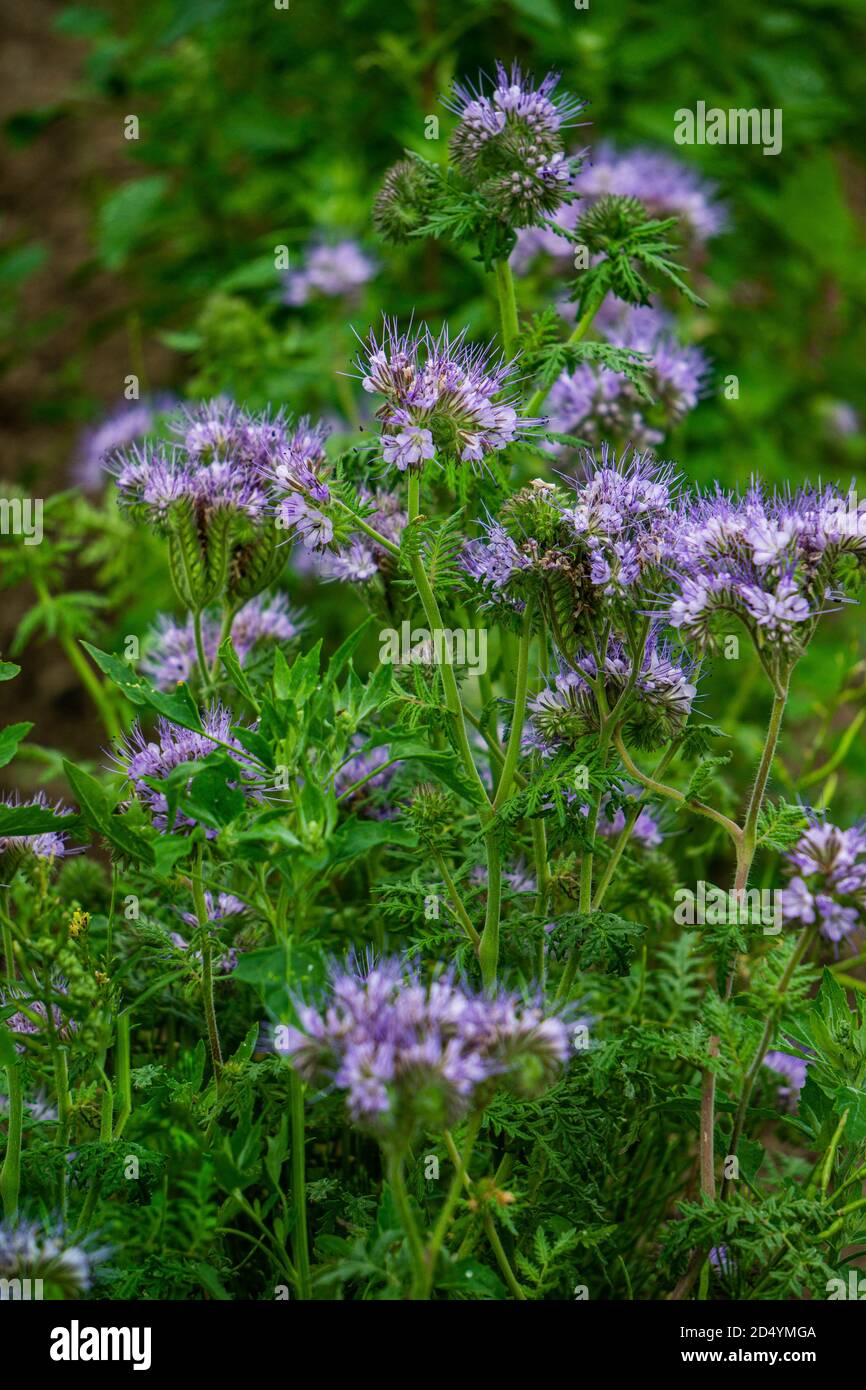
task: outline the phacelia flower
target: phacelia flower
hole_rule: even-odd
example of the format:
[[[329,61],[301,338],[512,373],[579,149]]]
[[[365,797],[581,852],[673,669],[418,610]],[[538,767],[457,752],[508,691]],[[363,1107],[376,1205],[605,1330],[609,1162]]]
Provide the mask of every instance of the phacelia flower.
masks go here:
[[[553,220],[565,230],[574,231],[579,215],[605,195],[636,197],[652,217],[662,219],[675,216],[689,245],[698,248],[726,228],[728,221],[727,209],[716,197],[716,186],[688,165],[665,152],[638,147],[619,152],[610,143],[601,143],[578,170],[573,186],[576,200],[555,211]],[[548,226],[522,229],[510,261],[516,273],[522,274],[538,255],[550,255],[570,270],[574,253],[574,245]]]
[[[245,666],[259,644],[270,642],[282,644],[293,641],[303,631],[304,619],[300,613],[292,608],[284,594],[279,593],[269,596],[258,595],[241,608],[232,621],[231,640],[241,665]],[[141,670],[159,690],[170,691],[179,683],[189,681],[197,671],[197,655],[192,615],[180,622],[167,615],[160,615],[147,643],[147,649],[141,663]],[[217,612],[206,612],[202,619],[203,648],[209,665],[214,664],[220,643],[221,621]]]
[[[773,1050],[767,1052],[762,1063],[770,1070],[784,1079],[778,1090],[778,1095],[789,1110],[796,1110],[801,1090],[806,1083],[809,1061],[783,1051]]]
[[[557,1078],[569,1055],[568,1031],[561,1019],[544,1015],[540,1008],[508,993],[492,997],[473,994],[450,974],[427,981],[396,960],[385,960],[361,970],[334,969],[330,1000],[323,1012],[302,1003],[298,1008],[299,1028],[280,1028],[275,1045],[309,1082],[345,1090],[351,1118],[386,1141],[407,1143],[418,1127],[437,1131],[454,1124],[465,1112],[482,1107],[501,1083],[524,1097],[537,1095]]]
[[[208,923],[218,928],[235,918],[241,917],[247,914],[249,909],[246,904],[232,894],[221,892],[214,896],[210,891],[205,891],[204,900]],[[224,974],[230,974],[238,965],[239,949],[236,945],[219,954],[214,963],[217,970]],[[171,942],[178,950],[187,951],[190,947],[189,943],[179,932],[171,932]],[[184,912],[181,917],[189,928],[196,929],[199,925],[197,916],[191,912]],[[193,959],[201,960],[201,951],[193,951]]]
[[[466,344],[464,330],[453,339],[445,327],[437,338],[426,327],[415,333],[399,334],[395,324],[386,320],[381,342],[372,331],[357,364],[365,391],[385,397],[376,414],[382,426],[383,457],[400,471],[420,470],[429,459],[441,463],[448,459],[478,464],[526,433],[537,421],[519,418],[513,401],[504,397],[517,365],[506,362],[489,347]]]
[[[499,62],[491,91],[482,77],[477,85],[456,83],[445,105],[460,118],[449,143],[454,162],[481,198],[514,227],[530,226],[571,199],[577,160],[570,161],[564,150],[563,134],[587,103],[558,91],[559,74],[549,73],[537,87],[515,62],[509,71]]]
[[[688,500],[669,535],[670,567],[678,573],[668,619],[685,639],[706,643],[711,637],[713,616],[722,611],[740,618],[752,636],[760,653],[797,656],[809,641],[817,617],[840,599],[840,587],[852,566],[862,571],[866,563],[866,513],[847,505],[846,497],[834,488],[771,494],[755,483],[743,494],[716,493]]]
[[[249,757],[230,730],[236,721],[230,710],[216,702],[205,711],[202,718],[203,732],[194,732],[161,717],[157,720],[156,735],[149,739],[137,721],[127,735],[117,741],[112,754],[114,770],[122,772],[129,780],[141,800],[151,811],[154,825],[161,830],[175,831],[195,826],[195,821],[177,811],[174,825],[168,825],[168,804],[165,794],[149,785],[145,778],[164,779],[179,765],[204,759],[221,745],[228,745],[239,768],[239,786],[249,795],[255,794],[248,784],[254,780],[254,770]],[[217,831],[208,828],[207,834],[212,837]]]
[[[636,746],[649,749],[671,740],[683,729],[690,712],[697,689],[690,679],[690,664],[653,639],[648,642],[622,714],[627,739]],[[600,719],[596,690],[597,666],[594,655],[583,653],[569,666],[563,666],[552,682],[529,703],[530,718],[525,738],[526,748],[537,749],[547,756],[564,746],[573,745],[600,727]],[[627,652],[616,639],[611,639],[604,661],[603,683],[608,710],[615,706],[631,680],[632,664]]]
[[[332,244],[316,244],[308,250],[300,269],[286,272],[284,277],[285,303],[294,306],[303,305],[317,297],[354,299],[361,288],[375,276],[377,267],[355,240],[345,239]]]
[[[0,862],[5,862],[8,869],[13,861],[17,865],[24,855],[32,855],[39,859],[52,861],[83,852],[83,847],[70,847],[68,834],[62,830],[49,830],[32,834],[8,836],[0,835]],[[50,805],[44,791],[40,791],[28,800],[22,801],[17,793],[0,798],[0,806],[4,809],[22,809],[32,807],[51,812],[57,816],[72,815],[70,809],[61,803]]]
[[[35,997],[20,985],[10,985],[0,993],[0,1004],[12,1006],[17,1005],[16,1011],[6,1016],[2,1023],[14,1034],[21,1036],[40,1037],[52,1028],[58,1037],[63,1040],[67,1039],[76,1027],[75,1021],[63,1012],[57,1004],[50,1002],[50,1023],[48,1008],[43,1000]],[[50,988],[52,993],[65,996],[69,992],[64,977],[55,977],[51,982]],[[26,1051],[26,1044],[16,1043],[16,1050],[22,1053]]]
[[[574,372],[563,372],[552,387],[549,400],[551,431],[573,435],[594,446],[606,441],[632,445],[639,450],[659,445],[667,433],[698,403],[709,369],[705,355],[697,348],[680,345],[672,334],[669,317],[654,308],[626,306],[615,300],[615,308],[596,323],[611,345],[645,354],[646,360],[638,363],[654,402],[649,403],[626,377],[598,364],[581,363]]]
[[[354,751],[337,770],[334,777],[334,792],[341,804],[375,819],[390,819],[395,813],[395,809],[384,804],[382,796],[393,780],[398,764],[392,763],[388,766],[391,755],[389,745],[380,745],[370,748],[364,746],[366,741],[362,735],[356,735],[353,741]],[[371,797],[371,792],[379,792],[378,796]],[[363,782],[363,786],[355,787],[358,782]]]
[[[817,924],[822,935],[836,944],[861,929],[866,918],[866,832],[860,824],[847,829],[841,829],[826,821],[816,821],[804,833],[793,849],[785,857],[790,880],[783,896],[783,912],[786,922],[798,922],[804,925]]]
[[[84,431],[78,442],[71,472],[73,482],[88,492],[94,492],[104,485],[107,475],[106,463],[114,452],[140,440],[155,429],[158,414],[171,408],[172,401],[165,396],[153,400],[146,398],[136,401],[124,401],[109,413],[99,424]]]
[[[12,1280],[42,1281],[42,1298],[53,1300],[66,1300],[80,1297],[91,1288],[94,1264],[105,1257],[106,1252],[89,1249],[81,1243],[75,1244],[61,1231],[54,1232],[34,1222],[22,1221],[13,1225],[0,1223],[0,1298],[16,1296],[8,1289]]]

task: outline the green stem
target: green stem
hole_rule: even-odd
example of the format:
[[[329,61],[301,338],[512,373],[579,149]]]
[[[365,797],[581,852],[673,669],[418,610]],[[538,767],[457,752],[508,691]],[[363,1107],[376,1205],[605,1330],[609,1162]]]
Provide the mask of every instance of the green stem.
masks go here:
[[[21,1065],[16,1062],[6,1066],[8,1102],[8,1114],[5,1156],[0,1174],[0,1191],[5,1221],[11,1225],[17,1221],[20,1181],[20,1174],[23,1122],[23,1090]]]
[[[446,1198],[436,1223],[425,1254],[426,1273],[422,1292],[425,1299],[429,1297],[433,1284],[437,1262],[459,1195],[461,1187],[467,1180],[470,1161],[481,1123],[481,1113],[477,1112],[469,1119],[463,1155],[459,1153],[449,1132],[445,1133],[446,1145],[454,1167],[454,1172]]]
[[[193,624],[196,652],[203,698],[207,698],[211,688],[211,682],[208,662],[203,642],[202,625],[202,609],[196,608],[193,612]]]
[[[566,346],[574,346],[585,336],[603,300],[603,296],[593,298],[566,341]],[[525,410],[525,415],[531,417],[536,416],[543,405],[550,390],[550,386],[538,388],[530,399]]]
[[[201,876],[203,851],[200,843],[195,849],[192,877],[193,895],[198,924],[202,934],[202,998],[215,1080],[218,1088],[221,1081],[223,1062],[217,1021],[214,1006],[212,944],[210,937],[210,928]]]
[[[312,1296],[306,1197],[304,1084],[298,1073],[292,1068],[291,1077],[292,1181],[292,1195],[295,1220],[293,1230],[293,1247],[294,1261],[298,1276],[298,1297],[302,1300],[309,1300]]]
[[[533,604],[530,599],[526,604],[519,642],[515,694],[512,722],[505,754],[505,760],[493,803],[494,812],[498,811],[509,795],[520,755],[527,697],[529,656],[532,633]]]
[[[514,281],[510,265],[507,259],[494,262],[494,270],[501,321],[501,332],[505,356],[510,359],[513,355],[514,344],[519,334],[519,326]]]
[[[729,1148],[729,1156],[736,1155],[737,1147],[742,1134],[752,1092],[774,1031],[783,1001],[794,972],[810,947],[817,929],[814,924],[808,924],[801,932],[776,988],[776,998],[765,1022],[761,1037],[745,1077],[742,1092],[735,1116]],[[723,1200],[731,1182],[725,1178],[720,1194]]]
[[[440,851],[434,850],[434,858],[447,889],[454,911],[472,943],[477,953],[480,945],[481,939],[468,914],[452,877],[448,869],[443,856]]]
[[[131,1063],[130,1030],[131,1016],[126,1010],[117,1016],[117,1031],[115,1061],[115,1076],[120,1109],[115,1126],[114,1137],[119,1139],[132,1110]]]
[[[407,1238],[412,1259],[414,1273],[411,1295],[413,1300],[420,1296],[426,1282],[426,1263],[424,1247],[412,1210],[404,1179],[402,1155],[392,1150],[388,1152],[387,1163],[388,1179]]]

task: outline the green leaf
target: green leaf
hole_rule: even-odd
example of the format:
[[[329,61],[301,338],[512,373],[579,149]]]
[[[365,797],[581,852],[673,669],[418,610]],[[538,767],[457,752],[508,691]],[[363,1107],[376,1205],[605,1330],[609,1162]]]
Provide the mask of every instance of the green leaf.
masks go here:
[[[35,835],[51,831],[75,831],[81,826],[82,818],[78,815],[58,815],[48,809],[37,806],[4,807],[0,808],[0,837],[13,837]]]
[[[366,854],[380,845],[396,845],[413,848],[417,846],[417,836],[410,828],[388,821],[364,821],[353,817],[341,824],[330,841],[328,847],[329,864],[333,866]]]
[[[563,947],[576,952],[578,965],[581,970],[597,967],[607,974],[622,975],[627,973],[638,944],[646,929],[643,925],[599,909],[585,913],[569,913],[559,918],[556,924],[555,941],[557,952],[561,953]]]
[[[0,767],[4,767],[14,758],[19,744],[33,728],[33,723],[23,722],[8,726],[0,732]]]
[[[21,667],[13,662],[0,661],[0,682],[6,681],[14,678],[20,673]]]
[[[83,819],[90,828],[99,832],[126,857],[152,865],[155,861],[152,847],[145,839],[125,825],[122,819],[112,814],[106,793],[92,776],[64,759],[64,772],[81,809]]]
[[[105,653],[82,640],[82,645],[96,664],[123,692],[133,705],[150,707],[166,718],[182,727],[198,733],[203,731],[199,710],[186,684],[179,685],[175,693],[158,692],[145,678],[134,671],[126,661],[112,654]]]
[[[713,784],[717,771],[731,761],[732,751],[722,755],[704,756],[693,773],[685,793],[686,801],[703,800]]]

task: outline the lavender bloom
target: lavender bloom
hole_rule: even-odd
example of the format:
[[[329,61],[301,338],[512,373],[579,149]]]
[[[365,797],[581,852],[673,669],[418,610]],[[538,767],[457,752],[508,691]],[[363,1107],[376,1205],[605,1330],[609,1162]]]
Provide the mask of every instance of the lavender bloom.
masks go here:
[[[507,363],[490,347],[466,345],[464,329],[453,340],[446,327],[435,339],[426,326],[415,334],[398,334],[396,324],[385,319],[381,343],[372,331],[357,362],[364,390],[385,397],[376,414],[381,423],[384,458],[402,472],[421,469],[427,460],[442,462],[448,458],[476,464],[528,432],[538,421],[519,418],[512,401],[498,399],[513,377],[515,362]]]
[[[98,425],[83,432],[79,440],[71,469],[73,482],[89,492],[95,492],[105,483],[107,459],[112,453],[141,439],[155,428],[157,414],[170,408],[170,397],[161,397],[154,400],[124,401],[117,405]]]
[[[169,523],[173,506],[183,502],[192,509],[198,529],[203,529],[215,515],[242,518],[254,524],[262,522],[269,508],[266,476],[272,464],[287,451],[297,447],[296,436],[291,436],[287,419],[279,412],[273,419],[266,414],[255,416],[221,398],[179,411],[170,423],[175,442],[169,445],[138,445],[116,451],[111,460],[121,503],[134,516],[164,529]],[[307,421],[302,421],[298,432],[308,437]]]
[[[866,513],[850,509],[844,496],[831,487],[818,492],[805,487],[794,494],[769,494],[756,483],[744,494],[716,493],[693,500],[683,509],[667,539],[678,578],[668,618],[687,640],[708,643],[713,615],[724,610],[742,619],[760,651],[800,653],[811,636],[815,620],[839,594],[835,590],[843,576],[841,557],[851,555],[861,570],[866,564]]]
[[[327,550],[317,552],[302,550],[296,554],[296,567],[302,572],[312,572],[324,580],[337,580],[353,583],[365,583],[393,569],[393,559],[387,550],[361,531],[353,531],[345,542],[337,543]],[[401,497],[396,491],[360,488],[359,493],[362,502],[371,509],[365,513],[365,519],[381,536],[395,544],[399,543],[408,518]]]
[[[170,691],[179,683],[189,681],[197,670],[197,656],[192,615],[180,622],[167,615],[160,615],[148,641],[148,649],[142,660],[141,669],[159,690]],[[268,596],[258,595],[237,612],[232,622],[231,639],[241,665],[245,665],[258,643],[271,641],[283,644],[298,638],[305,624],[299,611],[292,609],[284,593]],[[202,624],[203,647],[208,663],[212,665],[216,659],[220,642],[221,622],[217,613],[209,612],[203,615]]]
[[[18,984],[0,992],[0,1004],[5,1005],[19,1003],[20,1007],[4,1020],[6,1027],[14,1034],[21,1036],[40,1036],[46,1032],[49,1024],[49,1015],[45,1003],[29,994]],[[51,1003],[50,1023],[59,1039],[67,1040],[77,1025],[63,1013],[58,1005]],[[64,996],[68,993],[66,981],[61,977],[55,977],[51,983],[51,991]],[[26,1052],[26,1044],[15,1043],[16,1050],[20,1053]]]
[[[0,1298],[15,1296],[9,1292],[7,1281],[30,1279],[43,1281],[43,1296],[57,1300],[74,1299],[86,1293],[91,1287],[93,1265],[106,1256],[104,1251],[87,1250],[83,1244],[70,1244],[63,1231],[51,1232],[46,1226],[22,1221],[15,1224],[0,1224]]]
[[[220,892],[215,899],[209,891],[205,891],[204,898],[208,922],[218,927],[224,924],[232,918],[242,916],[248,912],[247,905],[230,893]],[[217,969],[224,974],[230,974],[238,965],[239,949],[233,946],[219,956],[214,962]],[[189,943],[179,932],[172,932],[170,938],[173,945],[178,949],[184,951],[189,950]],[[185,912],[181,914],[184,922],[192,929],[196,929],[199,925],[197,917],[194,913]],[[191,958],[201,961],[201,951],[194,951]]]
[[[575,185],[585,207],[610,194],[637,198],[652,216],[659,218],[677,217],[691,240],[699,245],[724,230],[728,221],[727,209],[716,198],[716,185],[685,163],[665,152],[640,147],[618,153],[611,143],[602,143],[594,153],[594,158],[579,171]]]
[[[771,1050],[766,1053],[763,1063],[766,1067],[783,1078],[786,1083],[779,1086],[778,1091],[779,1099],[785,1101],[787,1110],[796,1110],[800,1094],[807,1078],[808,1061],[783,1051]]]
[[[361,287],[373,278],[377,269],[376,265],[362,250],[359,244],[351,239],[344,239],[333,245],[320,244],[310,247],[301,270],[286,272],[284,277],[285,303],[292,306],[301,306],[316,297],[355,299]]]
[[[536,88],[515,62],[509,71],[497,62],[495,82],[488,96],[483,78],[477,87],[456,82],[445,105],[460,118],[450,140],[451,157],[482,198],[515,226],[529,226],[543,214],[549,214],[573,197],[573,165],[564,152],[563,130],[572,124],[587,103],[557,91],[560,75],[550,72]]]
[[[783,895],[783,912],[785,920],[806,925],[817,923],[822,936],[836,944],[861,928],[866,912],[866,830],[858,824],[844,831],[824,820],[810,826],[786,857],[790,882]]]
[[[515,894],[533,894],[537,891],[535,874],[527,867],[524,857],[520,857],[509,867],[504,870],[502,874],[503,883]],[[489,879],[486,866],[479,864],[472,869],[469,876],[472,882],[485,887]]]
[[[83,852],[83,847],[73,848],[69,846],[67,832],[50,830],[36,834],[17,836],[0,836],[0,856],[12,856],[17,858],[28,852],[38,858],[52,861]],[[40,791],[23,803],[17,793],[0,798],[0,807],[11,809],[34,806],[60,816],[73,813],[60,802],[50,806],[45,793]]]
[[[354,753],[337,769],[334,778],[334,793],[342,804],[359,811],[374,819],[388,819],[396,814],[395,809],[383,806],[380,799],[371,800],[370,793],[375,790],[384,793],[393,780],[398,764],[394,763],[386,767],[391,755],[389,745],[380,745],[370,748],[365,748],[366,739],[361,735],[356,735],[353,740]],[[352,788],[364,778],[368,778],[363,785],[349,795]]]
[[[727,209],[716,199],[716,186],[688,165],[664,152],[639,147],[618,153],[611,143],[601,143],[578,172],[573,185],[576,201],[557,210],[552,220],[565,230],[574,231],[579,216],[602,197],[609,194],[636,197],[653,217],[662,219],[675,216],[691,245],[697,248],[725,229],[728,223]],[[549,255],[571,268],[574,246],[550,227],[521,229],[511,260],[515,273],[522,274],[539,254]]]
[[[167,817],[168,805],[165,794],[148,785],[144,778],[163,779],[175,768],[183,764],[204,759],[221,744],[230,746],[236,762],[240,765],[241,788],[251,795],[255,793],[246,785],[253,780],[254,772],[249,758],[231,731],[231,726],[236,722],[230,710],[216,702],[204,712],[202,733],[190,731],[161,717],[157,721],[156,737],[149,740],[137,721],[126,736],[117,741],[112,754],[114,765],[132,784],[137,795],[150,810],[154,824],[158,829],[172,831],[193,827],[196,822],[178,812],[175,824],[169,826]],[[213,837],[217,832],[208,827],[206,834]]]
[[[708,1259],[712,1268],[722,1275],[727,1275],[733,1271],[734,1264],[725,1245],[711,1247],[709,1252]]]
[[[664,837],[657,818],[648,808],[642,808],[631,830],[631,840],[646,849],[657,848],[663,841]],[[626,811],[618,806],[611,816],[609,793],[602,798],[597,828],[597,833],[607,838],[617,838],[626,826]],[[625,788],[627,793],[633,796],[639,795],[641,788]]]
[[[642,365],[654,402],[653,406],[643,399],[628,379],[600,365],[582,362],[573,373],[563,372],[550,391],[550,428],[556,432],[576,435],[595,445],[607,439],[645,449],[655,446],[697,404],[709,369],[706,358],[698,348],[681,346],[670,331],[670,317],[653,308],[617,305],[598,326],[612,345],[646,354],[650,360]]]
[[[43,1091],[39,1091],[32,1100],[24,1099],[24,1108],[34,1124],[49,1123],[56,1123],[58,1118],[57,1108],[50,1101]],[[0,1114],[7,1113],[9,1108],[9,1100],[7,1096],[0,1094]]]
[[[690,712],[697,688],[689,681],[690,665],[679,665],[671,649],[651,638],[648,642],[623,715],[628,738],[639,747],[652,748],[670,740],[682,729]],[[595,656],[585,653],[576,657],[571,666],[563,666],[550,685],[529,703],[530,718],[524,740],[525,747],[537,750],[548,756],[598,730],[600,723],[596,692],[593,685],[598,675]],[[609,710],[613,708],[628,685],[632,664],[627,652],[615,638],[610,640],[604,660],[603,682]]]
[[[303,1077],[317,1085],[332,1084],[346,1092],[351,1118],[383,1139],[399,1145],[408,1143],[418,1127],[437,1131],[454,1124],[463,1114],[486,1104],[497,1084],[507,1085],[519,1095],[535,1096],[556,1078],[569,1056],[566,1024],[513,995],[503,994],[493,998],[472,993],[448,974],[426,981],[396,960],[384,960],[361,971],[333,969],[331,1000],[322,1012],[303,1004],[298,1005],[299,1028],[278,1029],[277,1050],[288,1055]]]

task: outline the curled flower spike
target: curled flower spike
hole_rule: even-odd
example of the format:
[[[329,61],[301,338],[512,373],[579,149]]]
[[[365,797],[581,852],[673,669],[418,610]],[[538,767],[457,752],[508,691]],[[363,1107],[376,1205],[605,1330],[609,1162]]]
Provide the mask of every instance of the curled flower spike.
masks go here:
[[[862,929],[866,916],[866,831],[860,824],[843,830],[826,821],[817,821],[806,830],[793,849],[786,856],[786,867],[791,878],[783,896],[784,920],[806,925],[817,924],[822,935],[835,944]]]
[[[177,831],[196,826],[196,821],[176,811],[174,824],[168,824],[168,803],[164,793],[151,787],[145,779],[164,779],[175,768],[183,764],[204,759],[221,745],[228,745],[240,769],[240,787],[249,795],[257,795],[247,784],[254,779],[253,764],[230,729],[236,722],[230,710],[216,702],[204,712],[202,733],[188,730],[161,717],[157,720],[156,737],[148,739],[137,721],[129,733],[117,742],[112,753],[113,770],[121,772],[131,783],[140,799],[150,809],[154,825],[160,830]],[[216,836],[216,830],[207,827],[206,833],[209,837]]]
[[[745,623],[764,661],[789,662],[801,654],[811,637],[817,618],[840,598],[839,588],[852,566],[861,572],[866,564],[866,514],[847,506],[845,497],[834,488],[770,494],[756,483],[744,494],[716,493],[688,501],[669,534],[670,567],[678,573],[668,612],[670,623],[686,638],[706,645],[711,639],[715,615],[729,612]]]
[[[464,330],[452,339],[446,327],[435,338],[427,327],[400,335],[394,322],[385,320],[381,340],[372,331],[357,362],[364,390],[385,397],[376,414],[382,425],[383,457],[400,471],[421,470],[429,459],[443,464],[447,459],[478,464],[528,432],[540,422],[518,417],[515,400],[501,398],[513,378],[516,362],[507,362],[489,346],[466,344]]]
[[[669,647],[650,638],[642,655],[641,664],[622,711],[627,738],[637,746],[649,749],[657,747],[677,736],[687,721],[697,689],[689,679],[691,663],[680,664]],[[588,734],[598,731],[601,721],[594,684],[597,674],[596,657],[586,653],[577,657],[570,667],[563,667],[552,683],[529,703],[530,720],[526,736],[527,747],[537,749],[548,757],[560,747],[575,744]],[[611,639],[604,660],[604,689],[608,710],[613,709],[630,684],[632,663],[626,651],[616,639]]]
[[[354,969],[333,968],[331,980],[331,997],[323,1012],[303,1004],[298,1004],[299,1027],[278,1029],[275,1049],[288,1056],[305,1080],[345,1091],[352,1119],[388,1143],[407,1144],[419,1127],[439,1131],[452,1125],[464,1114],[483,1107],[500,1084],[523,1096],[537,1095],[556,1079],[569,1057],[568,1029],[561,1019],[543,1015],[540,1008],[508,993],[493,998],[474,994],[449,974],[427,981],[396,959]]]
[[[480,196],[514,226],[529,226],[573,198],[572,185],[575,166],[565,153],[562,134],[587,104],[565,93],[558,93],[559,74],[549,73],[537,87],[515,62],[509,70],[497,62],[495,80],[488,95],[486,79],[480,77],[478,86],[456,82],[445,105],[460,118],[450,140],[451,155],[461,172],[470,180]]]
[[[783,1051],[773,1050],[767,1052],[763,1060],[763,1065],[782,1078],[784,1083],[778,1086],[778,1096],[785,1104],[786,1108],[793,1111],[797,1109],[800,1093],[807,1080],[809,1061]]]

